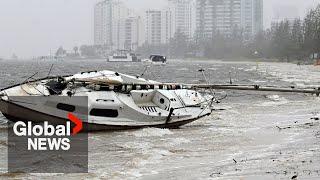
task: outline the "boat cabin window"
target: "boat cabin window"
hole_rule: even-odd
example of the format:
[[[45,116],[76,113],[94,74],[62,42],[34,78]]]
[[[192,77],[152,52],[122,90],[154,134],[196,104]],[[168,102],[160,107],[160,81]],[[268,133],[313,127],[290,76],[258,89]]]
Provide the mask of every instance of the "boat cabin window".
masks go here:
[[[117,110],[107,109],[93,109],[90,111],[90,115],[94,116],[105,117],[118,117],[118,112]]]
[[[59,103],[58,105],[57,103],[57,107],[56,105],[57,109],[59,109],[64,111],[73,112],[75,111],[75,106],[67,104]]]

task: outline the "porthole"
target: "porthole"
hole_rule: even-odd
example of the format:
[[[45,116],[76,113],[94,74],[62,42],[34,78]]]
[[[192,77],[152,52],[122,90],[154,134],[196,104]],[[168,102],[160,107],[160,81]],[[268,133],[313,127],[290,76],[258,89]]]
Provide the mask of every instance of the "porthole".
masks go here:
[[[61,103],[57,104],[56,108],[64,111],[73,112],[75,111],[75,106],[67,104],[66,104]]]
[[[107,109],[93,109],[90,111],[90,115],[94,116],[103,117],[118,117],[118,112],[117,110]]]

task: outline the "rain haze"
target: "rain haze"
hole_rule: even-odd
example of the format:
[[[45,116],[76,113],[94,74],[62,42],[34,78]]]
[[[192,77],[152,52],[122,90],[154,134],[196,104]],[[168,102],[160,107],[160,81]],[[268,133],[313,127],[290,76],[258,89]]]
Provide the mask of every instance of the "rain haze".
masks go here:
[[[14,52],[17,56],[26,58],[43,55],[49,55],[50,51],[55,52],[58,47],[62,46],[69,49],[77,45],[88,44],[93,44],[93,5],[99,1],[97,0],[12,0],[0,0],[0,57],[10,57]],[[320,1],[316,0],[264,0],[264,28],[268,28],[272,20],[278,18],[288,18],[303,17],[308,10],[316,5]],[[125,0],[129,7],[131,7],[142,13],[144,9],[165,7],[166,3],[164,0],[153,1],[149,0]]]
[[[0,179],[109,179],[113,180],[176,179],[320,179],[320,0],[0,0]]]

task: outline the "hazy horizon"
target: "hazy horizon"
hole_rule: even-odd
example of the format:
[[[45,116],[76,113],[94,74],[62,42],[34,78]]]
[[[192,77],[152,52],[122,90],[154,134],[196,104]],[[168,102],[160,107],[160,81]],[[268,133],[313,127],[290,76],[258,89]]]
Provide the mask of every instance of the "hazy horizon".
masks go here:
[[[0,35],[0,57],[10,58],[14,52],[19,57],[28,57],[44,55],[49,55],[50,51],[54,53],[60,45],[69,50],[75,46],[79,46],[83,44],[93,44],[93,8],[95,3],[101,0],[14,0],[2,0],[0,3],[0,22],[1,26]],[[303,17],[309,9],[314,7],[320,2],[317,0],[284,0],[280,1],[272,0],[264,0],[264,24],[265,28],[270,26],[272,19],[278,18],[288,18]],[[141,12],[143,9],[154,8],[160,8],[166,5],[165,0],[152,1],[148,0],[124,0],[129,6]]]

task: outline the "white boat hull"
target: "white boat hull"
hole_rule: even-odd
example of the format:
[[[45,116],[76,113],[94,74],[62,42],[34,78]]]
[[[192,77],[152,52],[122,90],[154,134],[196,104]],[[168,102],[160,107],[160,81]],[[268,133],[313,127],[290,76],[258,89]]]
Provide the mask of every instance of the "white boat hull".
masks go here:
[[[68,120],[66,114],[69,110],[60,108],[58,104],[65,104],[78,117],[85,119],[84,123],[87,130],[91,131],[108,130],[122,130],[149,127],[172,128],[176,128],[194,121],[200,118],[211,114],[210,103],[196,91],[183,89],[165,89],[154,86],[157,82],[149,81],[144,79],[108,71],[103,71],[99,72],[94,72],[82,73],[71,76],[63,77],[66,82],[76,79],[82,83],[76,87],[63,87],[59,93],[52,89],[48,84],[56,82],[56,78],[39,80],[14,86],[1,91],[0,102],[0,110],[6,118],[12,121],[22,120],[23,121],[33,121],[39,123],[47,120],[53,124],[63,124]],[[128,83],[146,83],[153,87],[153,89],[144,89],[141,87],[133,87],[121,86]],[[102,85],[96,85],[97,83],[116,84],[121,88],[117,88],[108,85],[108,90]],[[85,105],[77,101],[77,97],[87,97]],[[83,80],[89,84],[82,85]],[[84,112],[81,110],[88,109]]]
[[[34,110],[12,103],[5,101],[0,100],[0,110],[7,119],[12,122],[22,121],[24,122],[31,121],[37,123],[43,123],[45,120],[55,125],[64,124],[70,119],[53,116]],[[126,130],[144,128],[150,127],[159,128],[172,128],[174,129],[190,123],[197,120],[202,117],[210,115],[212,113],[208,113],[196,118],[166,123],[164,121],[157,124],[143,125],[117,125],[103,124],[99,124],[84,122],[83,125],[85,131],[113,131]],[[6,110],[10,109],[10,111]]]

